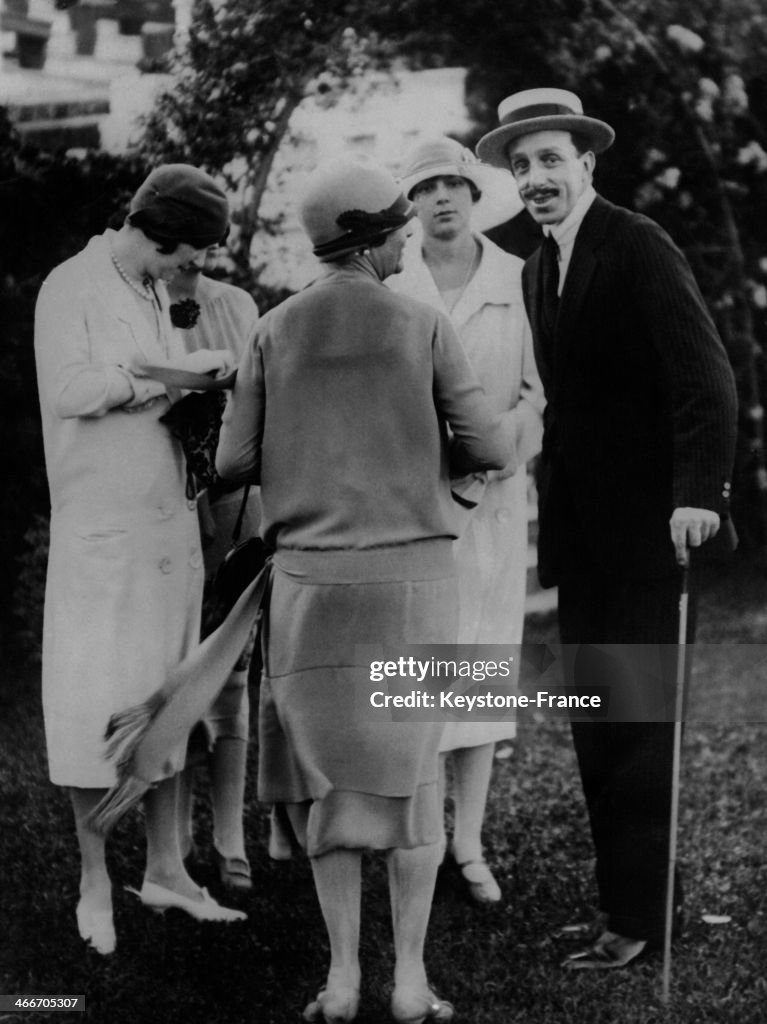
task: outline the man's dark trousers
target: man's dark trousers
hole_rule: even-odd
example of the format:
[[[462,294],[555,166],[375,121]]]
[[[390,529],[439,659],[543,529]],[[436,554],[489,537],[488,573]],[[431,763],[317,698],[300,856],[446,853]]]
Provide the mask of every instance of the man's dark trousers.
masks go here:
[[[567,684],[583,691],[601,685],[611,692],[605,721],[572,721],[572,731],[596,854],[596,873],[601,910],[608,915],[607,928],[622,935],[662,945],[664,931],[674,733],[673,713],[677,671],[680,574],[649,581],[617,580],[589,570],[561,579],[559,589],[559,622]],[[688,618],[688,643],[694,638],[693,614]],[[625,720],[647,714],[668,720]],[[681,906],[681,887],[677,884],[674,905]]]

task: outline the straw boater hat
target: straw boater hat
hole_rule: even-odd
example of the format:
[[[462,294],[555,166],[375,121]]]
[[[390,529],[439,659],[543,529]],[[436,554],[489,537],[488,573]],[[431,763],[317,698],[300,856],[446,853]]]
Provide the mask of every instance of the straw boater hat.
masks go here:
[[[380,244],[390,233],[403,225],[415,215],[414,207],[406,198],[391,173],[363,154],[347,154],[318,167],[310,177],[299,208],[299,217],[312,244],[314,254],[323,262],[334,260],[369,246]]]
[[[520,136],[542,131],[555,130],[577,133],[588,139],[593,153],[602,153],[613,143],[615,136],[613,129],[603,121],[584,115],[581,101],[573,92],[552,88],[538,88],[515,93],[501,102],[498,109],[499,127],[481,138],[477,147],[477,155],[484,161],[495,166],[508,167],[508,148],[511,142]]]
[[[502,169],[483,164],[465,147],[455,140],[444,135],[422,139],[406,154],[401,167],[401,185],[404,193],[410,199],[416,186],[429,179],[444,176],[462,177],[472,184],[478,195],[473,214],[474,225],[480,230],[485,230],[511,217],[523,207],[516,186],[507,166]]]

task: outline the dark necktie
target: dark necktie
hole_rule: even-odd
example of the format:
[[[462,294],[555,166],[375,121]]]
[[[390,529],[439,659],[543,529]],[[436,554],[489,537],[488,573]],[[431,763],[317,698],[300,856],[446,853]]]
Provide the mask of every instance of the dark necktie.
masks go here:
[[[558,296],[559,274],[559,246],[550,233],[544,236],[541,254],[541,316],[543,328],[548,339],[553,340],[554,330],[559,300]]]

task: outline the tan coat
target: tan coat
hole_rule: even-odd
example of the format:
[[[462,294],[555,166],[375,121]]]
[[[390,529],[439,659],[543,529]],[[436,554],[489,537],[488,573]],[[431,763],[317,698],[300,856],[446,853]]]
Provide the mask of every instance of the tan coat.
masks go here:
[[[115,781],[113,769],[103,758],[103,732],[111,713],[142,701],[162,684],[166,669],[177,661],[197,642],[203,573],[195,503],[186,499],[184,458],[180,447],[159,419],[169,406],[164,396],[149,407],[130,413],[116,406],[121,365],[137,358],[152,362],[184,353],[177,332],[169,325],[167,292],[158,284],[162,313],[160,328],[154,332],[138,305],[141,301],[119,277],[109,258],[109,232],[92,239],[85,250],[55,269],[42,286],[37,305],[35,343],[47,471],[51,497],[51,541],[46,594],[43,654],[43,699],[51,780],[57,784],[88,788],[110,787]],[[183,765],[183,750],[169,758],[176,769]]]

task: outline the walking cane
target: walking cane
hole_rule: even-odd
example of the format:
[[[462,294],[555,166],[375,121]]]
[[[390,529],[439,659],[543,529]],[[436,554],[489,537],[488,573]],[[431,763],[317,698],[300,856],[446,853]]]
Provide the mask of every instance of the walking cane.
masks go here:
[[[661,1003],[667,1007],[670,997],[671,949],[674,909],[674,888],[676,865],[680,778],[682,724],[687,651],[687,631],[689,592],[689,551],[685,551],[682,575],[679,609],[679,624],[677,654],[672,773],[668,869],[667,874]]]

